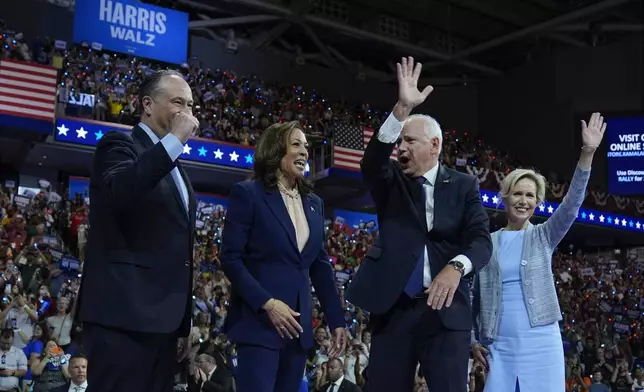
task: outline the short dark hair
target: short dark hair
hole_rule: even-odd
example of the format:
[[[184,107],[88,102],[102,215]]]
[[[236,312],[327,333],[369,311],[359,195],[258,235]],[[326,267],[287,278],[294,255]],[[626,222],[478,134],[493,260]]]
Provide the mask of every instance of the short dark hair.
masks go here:
[[[86,356],[82,353],[78,353],[74,355],[69,359],[69,363],[70,363],[74,360],[83,359],[87,361],[88,360]]]
[[[139,106],[138,104],[139,112],[143,112],[143,98],[147,96],[151,97],[157,94],[157,90],[159,89],[159,85],[163,78],[170,76],[177,76],[183,79],[184,77],[180,72],[173,70],[167,69],[165,70],[161,70],[153,71],[151,74],[147,75],[139,85],[138,98]]]
[[[6,339],[11,337],[12,339],[14,336],[14,332],[12,328],[4,328],[0,330],[0,339]]]
[[[261,181],[266,188],[273,188],[277,187],[277,172],[280,167],[281,160],[286,154],[288,141],[294,130],[303,128],[298,121],[292,121],[290,122],[273,124],[265,130],[261,136],[255,151],[254,158],[254,173],[253,178]],[[296,185],[300,194],[305,195],[310,195],[313,191],[313,185],[307,178],[297,178]]]

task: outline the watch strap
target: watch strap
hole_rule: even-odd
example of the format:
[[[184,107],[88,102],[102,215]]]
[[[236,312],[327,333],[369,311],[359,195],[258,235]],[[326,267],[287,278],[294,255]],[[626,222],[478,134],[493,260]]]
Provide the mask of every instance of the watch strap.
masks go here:
[[[450,265],[456,270],[460,272],[463,277],[465,273],[465,267],[463,263],[459,261],[455,260],[452,260],[448,262],[448,265]]]

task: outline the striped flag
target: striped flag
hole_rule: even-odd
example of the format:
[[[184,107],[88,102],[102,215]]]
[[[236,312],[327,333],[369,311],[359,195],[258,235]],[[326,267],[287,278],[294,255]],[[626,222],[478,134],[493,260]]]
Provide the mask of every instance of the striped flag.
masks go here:
[[[374,129],[368,127],[356,126],[343,123],[337,123],[334,130],[335,140],[333,151],[334,155],[333,166],[340,168],[352,170],[360,170],[360,162],[363,156],[366,147],[375,133]],[[392,159],[397,159],[396,148],[392,154]]]
[[[0,114],[31,118],[40,120],[53,121],[55,116],[55,106],[57,79],[57,70],[52,67],[12,60],[1,60],[0,65]]]

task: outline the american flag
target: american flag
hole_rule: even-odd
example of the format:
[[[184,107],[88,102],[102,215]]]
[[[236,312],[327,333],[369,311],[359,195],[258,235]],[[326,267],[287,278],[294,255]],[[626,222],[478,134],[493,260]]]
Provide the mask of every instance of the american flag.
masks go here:
[[[55,104],[57,80],[57,70],[52,67],[11,60],[1,60],[0,65],[0,114],[24,117],[42,120],[53,121],[55,116]]]
[[[340,168],[352,170],[360,170],[360,162],[363,156],[365,148],[376,132],[373,128],[351,125],[344,123],[338,123],[335,127],[334,132],[335,136],[334,151],[334,157],[333,166]],[[391,155],[392,159],[396,159],[396,148]]]

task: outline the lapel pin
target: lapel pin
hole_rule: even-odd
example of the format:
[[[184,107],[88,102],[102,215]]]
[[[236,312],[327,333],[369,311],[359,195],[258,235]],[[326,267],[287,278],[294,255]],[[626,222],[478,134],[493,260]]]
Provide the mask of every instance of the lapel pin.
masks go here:
[[[450,180],[449,179],[445,179],[441,182],[446,183],[450,183]]]
[[[315,210],[313,206],[310,206],[311,211],[314,212],[315,212]]]

